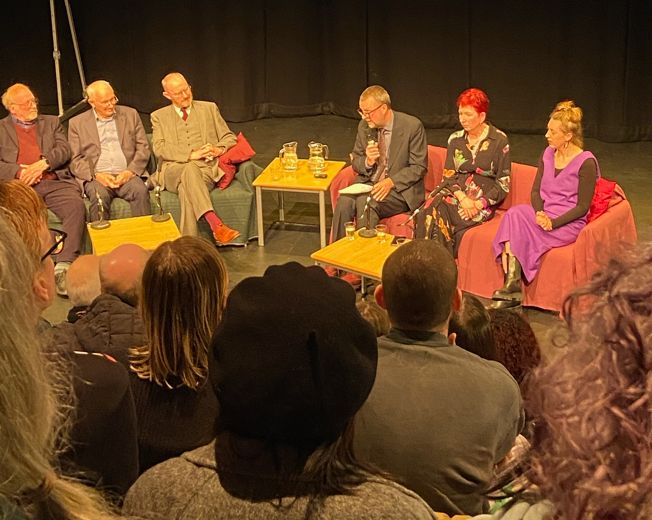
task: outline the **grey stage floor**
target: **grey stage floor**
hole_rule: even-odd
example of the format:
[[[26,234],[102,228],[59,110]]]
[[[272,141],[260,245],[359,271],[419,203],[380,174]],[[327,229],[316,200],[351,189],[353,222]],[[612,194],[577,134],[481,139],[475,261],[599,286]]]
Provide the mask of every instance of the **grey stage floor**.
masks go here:
[[[230,124],[233,131],[243,133],[258,153],[254,160],[264,167],[277,155],[282,144],[289,141],[299,141],[299,157],[307,157],[307,143],[312,140],[328,144],[332,159],[346,160],[353,144],[358,121],[334,116],[318,116],[302,118],[277,118]],[[316,225],[313,229],[288,227],[283,229],[269,227],[277,218],[275,194],[264,192],[265,247],[260,248],[254,240],[246,247],[226,247],[221,250],[229,269],[231,287],[247,276],[262,274],[267,266],[294,260],[307,265],[313,263],[308,256],[319,247],[319,236]],[[604,177],[617,181],[624,189],[633,207],[640,240],[652,240],[652,207],[648,202],[652,197],[650,166],[652,162],[652,142],[620,143],[607,143],[587,138],[584,147],[596,154]],[[555,314],[535,309],[525,309],[546,356],[554,355],[552,336],[559,333],[559,321]],[[313,195],[287,194],[285,198],[286,219],[308,224],[316,224],[318,220],[317,198]],[[513,162],[535,164],[546,143],[543,135],[513,135],[509,135]],[[64,320],[69,306],[67,300],[57,298],[54,305],[44,314],[52,322]],[[427,131],[429,144],[444,146],[452,129],[431,129]]]

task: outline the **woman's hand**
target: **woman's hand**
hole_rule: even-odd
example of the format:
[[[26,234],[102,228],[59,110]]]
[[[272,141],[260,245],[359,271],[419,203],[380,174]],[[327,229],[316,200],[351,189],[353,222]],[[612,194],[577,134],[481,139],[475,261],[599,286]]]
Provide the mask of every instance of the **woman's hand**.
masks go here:
[[[535,218],[536,224],[540,226],[543,230],[548,231],[552,231],[552,222],[551,220],[544,211],[540,211],[536,213]]]
[[[482,204],[480,201],[476,201],[467,196],[466,196],[460,200],[459,199],[458,213],[462,219],[467,220],[471,219],[479,213],[480,209],[478,206]]]

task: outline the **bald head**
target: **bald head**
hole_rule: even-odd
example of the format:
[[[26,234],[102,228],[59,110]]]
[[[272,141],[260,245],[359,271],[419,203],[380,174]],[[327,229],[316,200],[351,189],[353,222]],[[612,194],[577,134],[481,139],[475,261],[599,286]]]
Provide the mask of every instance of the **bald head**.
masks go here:
[[[93,255],[81,255],[71,265],[67,272],[66,279],[67,289],[70,302],[73,306],[88,306],[101,293],[99,274],[100,257]]]
[[[134,307],[138,302],[140,284],[144,267],[151,253],[141,247],[134,244],[123,244],[101,258],[99,271],[101,288],[102,293],[112,294]]]
[[[180,108],[188,108],[193,100],[191,87],[190,86],[183,75],[177,72],[173,72],[166,75],[162,80],[163,96],[171,101],[176,106]]]

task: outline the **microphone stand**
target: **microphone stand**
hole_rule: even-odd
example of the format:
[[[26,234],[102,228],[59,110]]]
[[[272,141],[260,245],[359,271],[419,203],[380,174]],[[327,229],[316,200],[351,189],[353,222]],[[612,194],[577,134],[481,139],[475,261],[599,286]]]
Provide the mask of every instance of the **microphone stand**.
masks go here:
[[[413,229],[413,236],[417,237],[418,224],[418,220],[415,220],[418,214],[423,210],[427,203],[439,195],[449,191],[447,178],[436,187],[429,193],[425,199],[410,215],[403,223],[399,224],[399,226],[407,226],[410,222],[414,221],[415,223]]]
[[[163,213],[163,210],[161,200],[161,187],[157,185],[154,189],[155,203],[157,209],[157,213],[151,217],[153,222],[164,222],[170,219],[170,213]]]
[[[91,228],[98,230],[109,228],[111,224],[109,220],[104,220],[104,212],[105,210],[103,201],[100,196],[98,191],[96,189],[96,195],[98,206],[98,213],[99,219],[95,221],[90,224]]]
[[[376,230],[370,227],[370,220],[371,206],[370,208],[371,195],[368,195],[366,203],[361,218],[364,218],[366,220],[366,224],[365,228],[359,230],[358,233],[359,236],[365,238],[371,238],[375,237],[377,233]]]

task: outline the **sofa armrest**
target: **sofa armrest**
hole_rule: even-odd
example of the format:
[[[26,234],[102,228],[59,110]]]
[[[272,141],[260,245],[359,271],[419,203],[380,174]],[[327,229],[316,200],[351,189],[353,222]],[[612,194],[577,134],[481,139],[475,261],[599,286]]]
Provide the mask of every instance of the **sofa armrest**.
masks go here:
[[[235,178],[249,191],[252,193],[254,192],[253,183],[254,179],[264,170],[250,159],[239,164],[237,170]]]
[[[628,200],[623,200],[608,209],[604,214],[588,224],[579,234],[575,244],[574,253],[574,266],[577,284],[584,283],[590,279],[594,272],[607,262],[611,258],[618,254],[623,248],[636,243],[637,233],[632,210]]]

